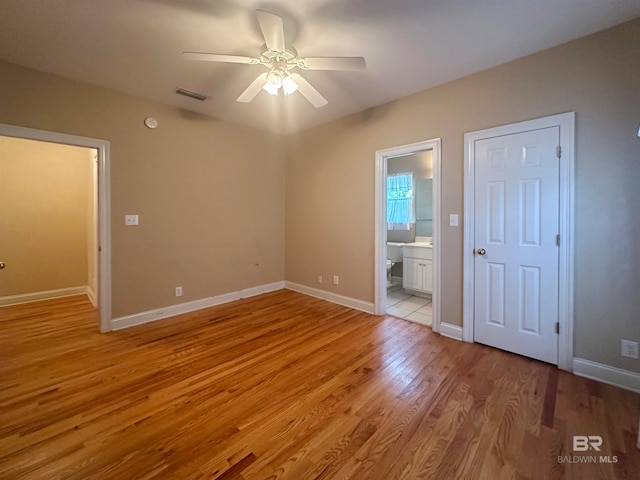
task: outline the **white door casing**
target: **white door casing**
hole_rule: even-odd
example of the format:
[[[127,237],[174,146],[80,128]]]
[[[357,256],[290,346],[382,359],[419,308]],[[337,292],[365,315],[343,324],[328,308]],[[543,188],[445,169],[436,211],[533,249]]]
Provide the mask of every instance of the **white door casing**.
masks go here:
[[[475,141],[475,245],[474,340],[478,342],[547,362],[557,364],[558,341],[556,331],[558,296],[558,247],[557,243],[559,208],[559,160],[555,152],[559,144],[559,127],[548,128],[482,139]]]
[[[463,311],[463,341],[473,342],[476,335],[474,317],[476,302],[476,263],[482,261],[493,265],[484,269],[484,284],[490,268],[494,284],[502,282],[499,262],[499,245],[476,246],[476,162],[476,148],[488,146],[483,140],[552,128],[557,128],[561,158],[556,160],[558,164],[558,202],[557,233],[560,237],[560,246],[556,247],[558,270],[556,287],[557,295],[557,309],[551,315],[556,315],[559,328],[557,339],[557,362],[559,368],[571,371],[573,358],[573,268],[574,154],[575,112],[570,112],[465,134],[464,231]],[[516,288],[522,283],[521,293],[528,292],[528,299],[537,294],[535,287],[538,283],[531,283],[542,270],[530,267],[524,258],[523,268],[517,267]],[[538,188],[543,186],[524,179],[521,194],[526,202],[534,198]],[[550,305],[540,305],[540,312],[525,307],[525,311],[544,322],[544,309],[549,309]],[[520,310],[515,313],[526,320],[525,327],[532,330],[531,317],[523,317],[524,312]],[[524,231],[505,225],[508,230],[518,237],[518,243]],[[487,256],[476,259],[475,248],[485,248]],[[494,196],[499,199],[500,187],[497,183],[492,187]],[[504,300],[513,304],[514,299],[510,297]],[[498,234],[497,226],[488,225]],[[529,228],[527,235],[538,232]],[[500,305],[498,296],[498,305],[493,307],[495,313]],[[488,286],[482,292],[486,298]],[[515,302],[520,309],[520,301],[515,298]],[[525,330],[524,335],[535,335]],[[555,236],[551,242],[555,246]],[[540,296],[545,294],[541,289]],[[505,302],[505,316],[507,306]]]
[[[440,204],[441,198],[441,140],[438,138],[380,150],[375,152],[375,238],[374,309],[375,315],[384,315],[386,311],[386,238],[387,233],[386,214],[386,188],[387,162],[388,158],[414,153],[420,151],[431,150],[433,162],[433,189],[432,193],[433,201],[433,281],[432,290],[433,320],[432,329],[435,333],[440,331],[441,316],[440,312],[441,298],[441,270],[440,266],[441,244],[441,225],[440,220],[441,208]]]

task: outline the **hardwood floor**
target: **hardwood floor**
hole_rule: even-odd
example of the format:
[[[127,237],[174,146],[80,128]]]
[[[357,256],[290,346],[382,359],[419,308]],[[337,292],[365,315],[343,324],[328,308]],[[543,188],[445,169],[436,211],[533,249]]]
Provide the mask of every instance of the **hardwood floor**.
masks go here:
[[[567,478],[571,479],[638,478],[640,453],[635,444],[640,408],[639,395],[568,374],[552,366],[479,345],[462,343],[433,334],[429,328],[392,317],[377,317],[284,290],[105,335],[98,334],[97,314],[84,296],[0,308],[0,479],[265,479],[348,479]],[[602,435],[601,452],[572,452],[573,435]],[[581,463],[594,453],[596,463]],[[609,458],[617,463],[601,463],[600,455]]]

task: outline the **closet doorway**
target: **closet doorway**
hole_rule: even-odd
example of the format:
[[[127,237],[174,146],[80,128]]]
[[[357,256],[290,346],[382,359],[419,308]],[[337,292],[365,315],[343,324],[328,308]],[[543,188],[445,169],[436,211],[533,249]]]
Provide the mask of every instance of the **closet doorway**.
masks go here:
[[[109,143],[101,140],[0,124],[0,142],[4,181],[10,182],[2,189],[6,223],[3,246],[0,256],[4,266],[1,271],[0,306],[85,293],[99,312],[101,332],[110,331],[111,300],[110,275],[109,172]]]

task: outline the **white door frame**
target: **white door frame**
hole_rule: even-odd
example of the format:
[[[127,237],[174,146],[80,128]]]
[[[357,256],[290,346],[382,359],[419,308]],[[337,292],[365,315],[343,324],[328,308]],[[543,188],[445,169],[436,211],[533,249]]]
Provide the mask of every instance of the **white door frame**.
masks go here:
[[[374,311],[376,315],[384,315],[386,311],[386,249],[387,233],[386,210],[386,193],[387,159],[426,150],[432,150],[433,168],[433,247],[434,284],[432,296],[433,324],[431,329],[435,332],[440,332],[441,266],[441,226],[440,222],[441,214],[441,138],[433,139],[376,151],[375,158],[375,271],[374,279],[375,289]]]
[[[99,247],[98,258],[98,286],[99,290],[98,299],[99,303],[100,331],[105,332],[111,331],[111,245],[110,222],[110,176],[109,172],[110,158],[110,145],[108,141],[54,132],[4,124],[0,123],[0,135],[4,136],[35,140],[97,149],[98,169],[98,243]]]
[[[474,206],[475,190],[475,142],[483,139],[557,126],[560,127],[560,140],[561,154],[560,165],[559,232],[560,236],[559,259],[559,293],[558,318],[560,330],[558,340],[558,368],[572,372],[573,346],[573,317],[574,267],[573,250],[574,240],[575,113],[575,111],[464,134],[465,154],[464,187],[464,220],[465,230],[464,234],[463,289],[463,341],[474,342],[474,266],[475,210]]]

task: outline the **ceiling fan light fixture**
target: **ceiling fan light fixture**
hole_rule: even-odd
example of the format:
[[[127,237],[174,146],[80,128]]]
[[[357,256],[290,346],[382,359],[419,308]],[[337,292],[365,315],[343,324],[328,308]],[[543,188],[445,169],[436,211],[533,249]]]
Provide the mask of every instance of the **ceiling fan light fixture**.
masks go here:
[[[270,94],[273,95],[278,95],[279,86],[277,86],[267,81],[262,88]]]
[[[287,96],[293,93],[299,89],[298,85],[293,78],[292,75],[287,75],[282,81],[282,87],[284,92]]]
[[[278,95],[278,91],[283,84],[283,77],[282,73],[276,70],[271,70],[267,75],[266,82],[263,88],[267,92],[272,95]]]

